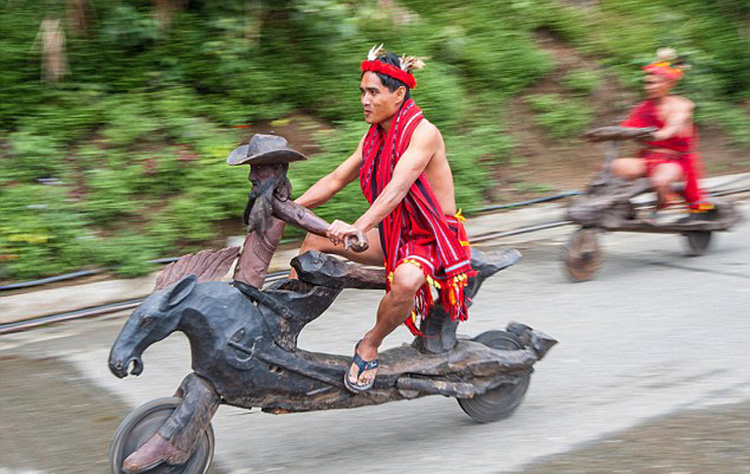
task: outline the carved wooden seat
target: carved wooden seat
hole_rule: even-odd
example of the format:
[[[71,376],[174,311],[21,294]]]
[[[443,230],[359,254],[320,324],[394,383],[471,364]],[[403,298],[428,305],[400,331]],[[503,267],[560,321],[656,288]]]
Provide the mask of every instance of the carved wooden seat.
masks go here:
[[[343,261],[335,256],[312,250],[292,259],[291,266],[296,270],[299,279],[310,284],[338,288],[377,289],[386,289],[385,269],[368,267],[350,262]]]
[[[344,261],[334,256],[316,251],[309,251],[292,259],[291,266],[296,270],[300,280],[309,284],[336,288],[385,289],[385,269],[368,267],[354,263]],[[470,298],[474,296],[485,279],[499,271],[520,261],[521,255],[518,250],[511,248],[504,248],[488,252],[484,252],[472,247],[472,266],[478,274],[470,279],[467,294]]]
[[[295,269],[301,281],[312,285],[339,289],[348,288],[371,289],[385,289],[385,270],[367,267],[349,262],[343,261],[333,256],[315,251],[309,251],[293,259],[291,264]],[[426,337],[415,338],[414,346],[420,351],[428,353],[441,353],[452,349],[457,345],[456,330],[459,321],[453,321],[438,305],[431,308],[429,316],[422,322],[420,329]],[[485,279],[518,262],[522,256],[517,249],[507,248],[486,252],[472,248],[472,266],[477,274],[469,279],[466,295],[469,299],[474,298]],[[274,287],[274,290],[283,290],[284,284]]]

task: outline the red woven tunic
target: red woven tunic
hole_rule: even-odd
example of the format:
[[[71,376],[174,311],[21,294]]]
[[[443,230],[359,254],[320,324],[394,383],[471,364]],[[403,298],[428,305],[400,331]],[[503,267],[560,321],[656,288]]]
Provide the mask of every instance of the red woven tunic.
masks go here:
[[[646,159],[647,172],[649,176],[658,165],[671,162],[679,165],[682,169],[685,182],[684,199],[693,207],[698,207],[703,197],[698,181],[702,176],[702,169],[697,148],[699,140],[696,131],[689,136],[675,136],[665,140],[646,142],[648,147],[640,150],[639,157]],[[649,99],[639,104],[632,109],[628,117],[621,125],[627,127],[655,127],[659,129],[664,128],[665,122],[659,118],[655,101]],[[673,150],[680,153],[672,154],[652,150],[658,148]]]
[[[468,277],[474,274],[471,267],[468,240],[459,217],[445,215],[423,172],[408,191],[406,196],[378,226],[385,257],[384,265],[388,275],[387,291],[390,291],[390,283],[394,269],[404,262],[412,263],[422,269],[428,282],[416,294],[414,311],[404,322],[414,334],[420,334],[417,325],[418,317],[424,318],[433,302],[430,284],[437,289],[441,305],[454,318],[467,319],[467,309],[464,292]],[[409,145],[413,132],[423,119],[422,112],[413,100],[405,101],[385,135],[376,124],[371,126],[363,143],[363,161],[360,173],[360,184],[367,201],[372,204],[392,178],[394,168]]]

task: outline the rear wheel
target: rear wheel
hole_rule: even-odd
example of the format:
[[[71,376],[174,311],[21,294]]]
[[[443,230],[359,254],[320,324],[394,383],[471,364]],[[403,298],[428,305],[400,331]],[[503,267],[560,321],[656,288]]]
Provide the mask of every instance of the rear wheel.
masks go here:
[[[115,474],[123,474],[124,472],[121,468],[123,461],[132,453],[147,441],[159,429],[181,402],[180,398],[162,398],[150,401],[132,411],[122,422],[114,435],[110,448],[110,473]],[[214,435],[210,423],[199,440],[191,457],[186,463],[174,466],[163,463],[143,473],[144,474],[205,474],[213,458],[214,444]]]
[[[690,231],[684,233],[687,239],[688,245],[693,255],[703,255],[708,248],[711,240],[712,232],[710,231]]]
[[[573,233],[568,241],[562,249],[563,258],[568,275],[572,280],[577,282],[589,280],[601,265],[603,260],[602,253],[599,246],[598,237],[599,230],[596,228],[580,228]]]
[[[516,384],[504,384],[481,395],[470,399],[456,399],[464,412],[476,421],[483,423],[494,422],[508,417],[514,413],[521,404],[530,384],[530,374],[521,377]],[[519,350],[524,348],[523,344],[518,337],[506,331],[494,330],[485,332],[473,339],[475,341],[497,350]]]

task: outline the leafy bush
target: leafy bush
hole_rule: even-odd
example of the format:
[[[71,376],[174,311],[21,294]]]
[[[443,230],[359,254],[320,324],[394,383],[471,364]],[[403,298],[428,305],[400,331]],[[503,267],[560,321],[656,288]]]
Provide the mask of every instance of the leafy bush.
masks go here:
[[[27,278],[39,275],[60,273],[69,269],[82,267],[87,264],[88,248],[84,241],[87,236],[85,227],[88,223],[82,215],[76,213],[66,195],[68,190],[62,186],[31,184],[0,187],[0,254],[6,266],[5,272],[16,278]]]
[[[366,123],[358,121],[341,122],[336,130],[325,129],[319,130],[314,136],[316,144],[320,147],[321,152],[311,156],[308,161],[291,164],[288,175],[290,179],[295,197],[299,196],[319,179],[332,171],[354,151],[367,129]],[[339,219],[349,222],[356,220],[367,208],[367,203],[358,185],[357,179],[327,203],[315,210],[316,214],[330,222],[335,219]],[[287,226],[287,236],[301,234]]]
[[[567,89],[573,93],[580,96],[586,96],[591,94],[600,85],[601,81],[599,74],[594,71],[580,70],[573,70],[566,75],[562,80],[562,85]]]
[[[585,130],[591,121],[593,115],[591,109],[584,103],[576,99],[564,99],[560,96],[555,94],[540,94],[528,96],[525,100],[536,114],[535,119],[541,126],[545,127],[553,138],[570,138]]]
[[[145,274],[156,269],[156,265],[148,261],[160,257],[159,252],[163,250],[157,247],[147,235],[140,235],[131,231],[124,231],[106,238],[99,238],[91,239],[88,243],[92,249],[92,259],[103,266],[112,268],[117,275],[125,277],[132,277]]]
[[[3,175],[0,179],[18,181],[28,183],[41,178],[61,177],[65,170],[63,159],[64,150],[60,145],[52,140],[26,131],[19,131],[8,135],[9,153],[4,159]]]

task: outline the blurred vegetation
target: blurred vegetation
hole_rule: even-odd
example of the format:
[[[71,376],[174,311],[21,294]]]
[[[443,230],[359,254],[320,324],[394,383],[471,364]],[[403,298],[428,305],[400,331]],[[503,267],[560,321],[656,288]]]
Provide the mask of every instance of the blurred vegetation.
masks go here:
[[[455,176],[458,204],[465,209],[479,204],[493,185],[488,168],[509,159],[514,145],[505,121],[508,100],[552,72],[556,59],[537,44],[535,33],[545,29],[575,47],[603,71],[617,76],[627,88],[640,88],[639,68],[659,46],[672,46],[687,54],[694,67],[681,87],[699,106],[698,120],[720,123],[739,145],[750,146],[749,114],[738,105],[750,101],[749,2],[745,0],[603,0],[596,2],[541,0],[408,0],[150,1],[145,0],[3,1],[0,29],[0,278],[25,279],[90,266],[114,265],[125,276],[149,271],[148,259],[196,250],[217,237],[219,222],[238,222],[249,188],[246,170],[227,167],[224,160],[230,150],[248,136],[241,127],[304,114],[320,124],[306,130],[319,150],[310,161],[292,166],[290,177],[297,195],[352,152],[365,130],[358,95],[359,62],[373,44],[430,58],[413,94],[426,116],[443,130]],[[566,95],[543,94],[525,97],[540,123],[553,138],[570,138],[589,123],[592,112],[585,99],[601,84],[603,74],[594,69],[570,72],[562,81]],[[61,18],[66,69],[59,67],[60,81],[41,81],[44,65],[54,61],[40,27],[44,19]],[[356,182],[318,212],[325,218],[355,219],[366,206]]]
[[[556,94],[538,94],[526,97],[527,102],[536,115],[537,122],[548,130],[548,134],[554,138],[560,138],[576,136],[585,130],[589,124],[592,117],[592,111],[585,103],[578,99],[564,99]]]
[[[573,70],[566,75],[562,80],[563,86],[575,95],[585,97],[589,95],[599,87],[601,83],[601,76],[594,70],[590,71],[586,70]]]

